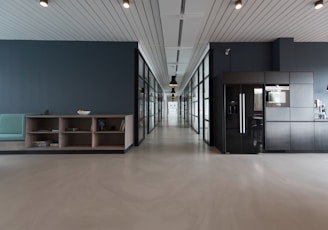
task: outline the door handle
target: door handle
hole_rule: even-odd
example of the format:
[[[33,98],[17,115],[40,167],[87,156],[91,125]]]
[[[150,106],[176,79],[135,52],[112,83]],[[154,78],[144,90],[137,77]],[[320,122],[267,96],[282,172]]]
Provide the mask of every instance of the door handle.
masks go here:
[[[246,133],[246,119],[245,102],[245,95],[244,93],[240,93],[239,96],[239,133],[243,134]]]
[[[243,133],[243,116],[242,112],[243,114],[242,110],[243,111],[242,95],[240,92],[239,97],[239,133]]]
[[[242,97],[242,109],[243,107],[242,114],[242,119],[243,123],[242,128],[242,133],[246,133],[246,110],[245,112],[246,108],[245,108],[246,106],[245,101],[246,97],[245,99],[245,95],[243,92]]]

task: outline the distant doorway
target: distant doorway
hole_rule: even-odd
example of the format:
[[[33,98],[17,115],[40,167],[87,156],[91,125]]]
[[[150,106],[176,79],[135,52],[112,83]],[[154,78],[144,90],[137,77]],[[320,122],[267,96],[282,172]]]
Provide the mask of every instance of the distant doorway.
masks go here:
[[[168,104],[168,126],[174,126],[178,125],[178,102],[174,101],[169,101]]]

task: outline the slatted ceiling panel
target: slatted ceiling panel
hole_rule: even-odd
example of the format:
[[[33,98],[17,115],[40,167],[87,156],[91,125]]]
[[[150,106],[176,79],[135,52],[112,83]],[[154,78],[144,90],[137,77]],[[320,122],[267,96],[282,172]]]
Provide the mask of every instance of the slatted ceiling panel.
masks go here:
[[[124,27],[119,26],[117,22],[112,18],[114,18],[108,5],[104,4],[103,1],[97,2],[99,1],[95,1],[96,5],[95,11],[99,13],[98,14],[103,25],[105,34],[106,33],[107,38],[113,41],[118,41],[124,38],[130,38],[132,41],[132,37],[127,31]]]
[[[249,32],[247,37],[247,34],[244,38],[250,41],[255,41],[259,39],[263,39],[271,37],[267,35],[268,29],[272,29],[281,33],[282,32],[276,29],[281,26],[282,22],[283,23],[290,18],[287,16],[291,13],[293,6],[292,2],[285,2],[285,4],[281,4],[277,5],[274,11],[272,10],[267,14],[269,15],[264,15],[263,19],[262,20],[262,25],[258,28],[259,34],[255,36]],[[267,16],[270,15],[269,17]]]
[[[213,11],[213,13],[215,16],[215,18],[211,18],[211,21],[208,22],[211,26],[208,30],[209,35],[208,40],[213,41],[211,40],[215,40],[219,33],[221,28],[224,24],[227,18],[227,10],[230,5],[230,2],[226,1],[217,1],[219,2],[215,4],[216,10],[217,11]]]
[[[111,35],[115,33],[108,33],[108,31],[112,30],[108,26],[106,18],[101,9],[104,8],[98,5],[101,4],[101,1],[96,1],[94,2],[96,3],[91,6],[89,2],[80,2],[83,7],[84,12],[81,12],[83,16],[85,11],[86,15],[90,15],[91,16],[87,17],[90,22],[91,26],[93,26],[96,31],[98,31],[100,39],[103,40],[109,39],[114,40],[115,38]]]
[[[230,27],[229,33],[224,36],[223,36],[222,40],[229,41],[234,41],[234,37],[236,33],[244,34],[248,32],[248,29],[251,24],[254,24],[254,20],[258,15],[258,13],[262,11],[265,6],[264,7],[263,1],[254,1],[254,2],[247,4],[246,3],[242,10],[245,10],[244,15],[241,10],[236,10],[233,8],[229,9],[233,11],[232,17],[235,19],[231,22]],[[251,11],[250,7],[246,7],[251,4],[251,7],[255,9],[255,12]]]
[[[295,41],[308,41],[315,38],[316,41],[328,41],[328,30],[327,25],[328,15],[328,11],[327,7],[326,7],[319,10],[316,10],[315,13],[298,19],[299,23],[296,24],[290,32],[291,33],[295,34]],[[304,34],[303,30],[305,24],[308,29]]]
[[[93,28],[88,29],[87,26],[91,27],[89,22],[88,22],[87,18],[82,17],[81,9],[80,5],[75,6],[70,4],[54,4],[46,8],[39,8],[45,13],[44,20],[47,20],[54,24],[51,27],[58,25],[59,28],[62,28],[62,30],[57,32],[62,36],[64,32],[68,32],[68,27],[77,33],[75,36],[81,36],[85,37],[90,40],[95,40],[95,34]],[[69,39],[74,39],[78,40],[78,38],[71,35],[74,35],[70,33],[71,38]],[[55,12],[60,14],[58,15],[54,15]],[[43,30],[45,28],[39,28]],[[57,17],[60,15],[59,19]],[[50,18],[52,19],[51,22]],[[67,25],[66,27],[65,22]],[[73,16],[70,15],[75,15]]]

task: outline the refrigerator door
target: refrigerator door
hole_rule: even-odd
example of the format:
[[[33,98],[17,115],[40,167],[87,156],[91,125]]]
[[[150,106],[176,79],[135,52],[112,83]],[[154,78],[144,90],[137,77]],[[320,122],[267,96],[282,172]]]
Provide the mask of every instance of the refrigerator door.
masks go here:
[[[240,110],[242,109],[242,105],[240,104],[241,96],[241,90],[240,85],[225,85],[225,96],[226,104],[225,102],[226,114],[225,112],[226,121],[225,125],[226,127],[225,134],[226,144],[225,153],[237,153],[242,152],[241,140],[242,136],[241,137],[242,131],[242,114]]]
[[[226,85],[225,89],[226,107],[226,153],[258,153],[262,151],[263,145],[263,85],[248,85]],[[236,104],[238,109],[233,109]]]

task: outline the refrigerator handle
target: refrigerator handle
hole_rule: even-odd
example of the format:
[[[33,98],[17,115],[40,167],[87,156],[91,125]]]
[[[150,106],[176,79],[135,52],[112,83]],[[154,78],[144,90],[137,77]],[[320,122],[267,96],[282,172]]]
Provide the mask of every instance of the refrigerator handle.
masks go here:
[[[245,93],[243,93],[242,96],[242,110],[243,108],[242,113],[242,118],[243,124],[242,129],[242,133],[246,133],[246,111],[244,110],[246,110],[245,106],[246,108],[245,99]]]
[[[242,97],[243,99],[241,92],[239,95],[239,133],[243,133],[243,101]]]

